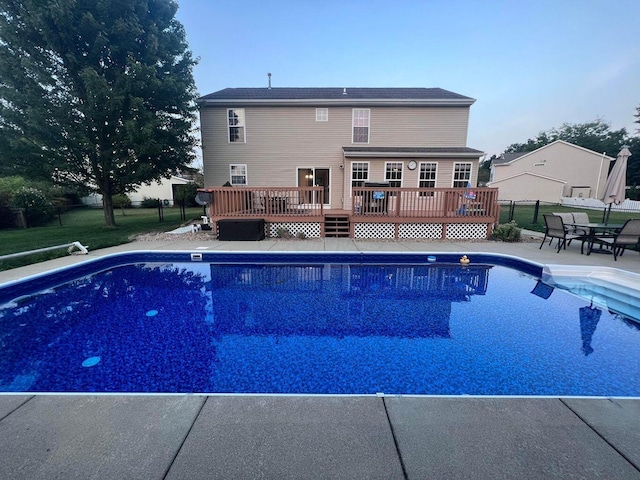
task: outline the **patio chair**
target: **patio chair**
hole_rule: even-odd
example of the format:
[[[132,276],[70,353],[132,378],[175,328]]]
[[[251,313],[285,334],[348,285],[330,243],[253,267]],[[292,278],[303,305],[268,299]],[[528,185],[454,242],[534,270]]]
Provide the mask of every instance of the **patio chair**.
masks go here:
[[[559,215],[554,215],[544,214],[545,226],[545,234],[539,248],[540,250],[548,237],[550,246],[554,238],[558,240],[557,253],[562,249],[566,249],[566,245],[570,245],[571,241],[576,238],[582,240],[582,245],[584,245],[585,237],[581,235],[576,235],[569,232],[562,219]]]
[[[621,230],[612,237],[597,237],[594,241],[603,245],[607,245],[611,247],[614,257],[614,261],[617,261],[617,257],[622,255],[627,247],[637,246],[640,245],[640,219],[631,219],[626,221]]]
[[[590,223],[590,220],[588,214],[584,212],[573,212],[573,222],[576,223],[586,224]],[[579,227],[574,227],[574,233],[580,235],[588,235],[590,230]]]

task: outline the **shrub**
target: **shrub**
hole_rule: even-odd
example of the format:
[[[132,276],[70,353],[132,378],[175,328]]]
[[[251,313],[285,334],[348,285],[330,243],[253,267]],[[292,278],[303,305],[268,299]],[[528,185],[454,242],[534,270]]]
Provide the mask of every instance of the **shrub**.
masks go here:
[[[28,182],[24,178],[17,176],[11,176],[9,177],[0,177],[0,192],[5,192],[11,195],[15,194],[19,190],[28,186]]]
[[[158,206],[158,199],[156,198],[147,197],[145,196],[141,202],[140,206],[143,208],[157,208]]]
[[[491,240],[497,240],[505,242],[517,242],[521,241],[521,229],[517,225],[515,221],[511,221],[511,222],[504,224],[499,225],[493,232],[491,236]]]
[[[279,238],[283,238],[288,239],[293,238],[293,236],[287,228],[281,228],[283,227],[276,229],[276,237]]]
[[[306,239],[306,235],[303,231],[299,231],[296,235],[296,238],[302,240]]]
[[[129,197],[125,194],[117,194],[112,196],[112,202],[114,207],[117,208],[130,208],[131,206],[131,201]]]
[[[175,186],[174,201],[178,205],[182,204],[186,207],[191,207],[198,206],[195,199],[197,192],[198,186],[194,183],[190,183],[188,184]]]
[[[14,216],[13,212],[11,208],[10,201],[11,195],[7,192],[0,192],[0,229],[11,228],[15,226],[14,220]]]
[[[123,217],[125,215],[125,208],[131,208],[131,201],[129,197],[125,194],[117,194],[112,196],[112,200],[113,208],[120,208]]]
[[[29,226],[41,225],[45,223],[53,217],[54,209],[52,205],[42,191],[38,189],[29,187],[21,187],[13,196],[11,201],[13,208],[21,208],[25,210],[25,215]]]

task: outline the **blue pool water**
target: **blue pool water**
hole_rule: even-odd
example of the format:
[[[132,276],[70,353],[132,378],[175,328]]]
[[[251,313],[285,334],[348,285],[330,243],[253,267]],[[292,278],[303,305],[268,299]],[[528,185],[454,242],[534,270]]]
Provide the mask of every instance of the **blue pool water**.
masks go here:
[[[472,255],[469,266],[460,266],[453,256],[439,255],[436,262],[429,262],[426,255],[328,255],[235,256],[220,255],[192,263],[182,255],[136,255],[98,261],[0,289],[0,392],[110,392],[378,394],[640,396],[640,323],[591,305],[589,301],[539,283],[540,267],[523,261]]]

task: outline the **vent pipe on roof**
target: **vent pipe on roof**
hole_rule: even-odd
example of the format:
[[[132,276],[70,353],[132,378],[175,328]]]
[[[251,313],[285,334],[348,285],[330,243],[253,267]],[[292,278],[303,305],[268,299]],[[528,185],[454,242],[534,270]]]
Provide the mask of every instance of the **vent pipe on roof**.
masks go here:
[[[343,90],[343,95],[346,95],[347,94],[347,90],[345,87]]]
[[[270,73],[268,73],[268,89],[271,89],[271,78],[272,74]]]

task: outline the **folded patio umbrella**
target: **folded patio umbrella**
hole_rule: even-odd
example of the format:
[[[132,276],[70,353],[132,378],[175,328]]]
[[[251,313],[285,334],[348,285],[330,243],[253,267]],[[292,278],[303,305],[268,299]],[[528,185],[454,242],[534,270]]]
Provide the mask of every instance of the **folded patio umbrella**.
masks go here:
[[[602,199],[605,204],[609,205],[605,219],[605,223],[608,223],[611,208],[614,203],[617,205],[623,202],[625,198],[627,165],[628,159],[631,154],[627,146],[623,146],[617,157],[615,164],[608,176],[605,185]]]

